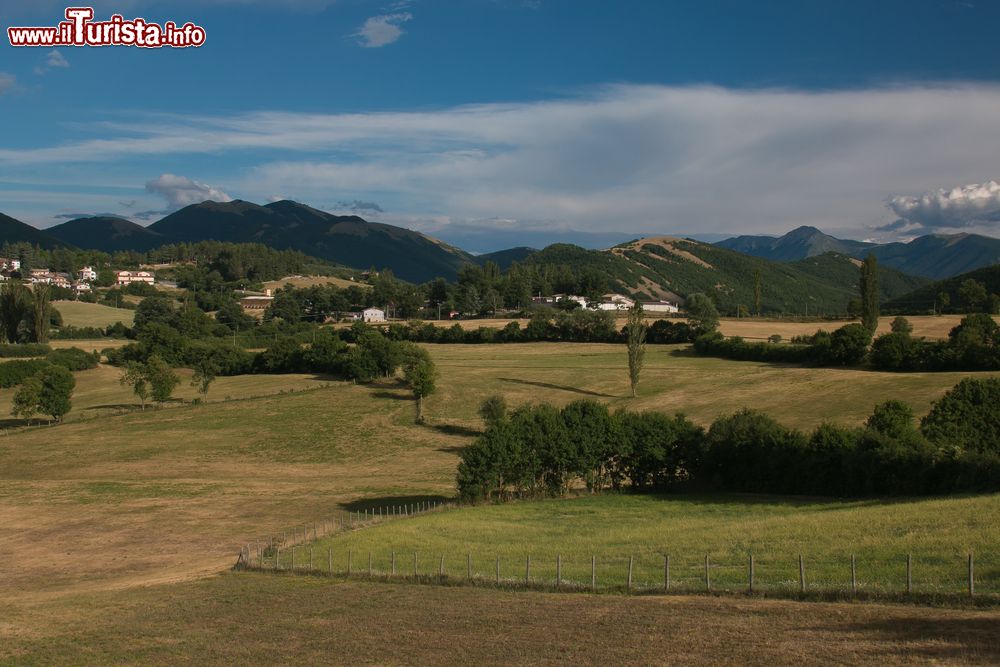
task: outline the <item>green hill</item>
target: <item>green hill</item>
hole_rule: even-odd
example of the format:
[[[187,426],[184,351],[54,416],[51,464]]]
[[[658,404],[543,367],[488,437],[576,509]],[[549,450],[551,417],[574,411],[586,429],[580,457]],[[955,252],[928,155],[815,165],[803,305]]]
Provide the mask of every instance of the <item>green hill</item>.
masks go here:
[[[126,219],[107,216],[96,216],[75,219],[48,229],[47,233],[65,243],[77,247],[98,250],[110,253],[127,250],[145,251],[171,242],[161,235]]]
[[[911,313],[915,314],[934,311],[941,307],[939,295],[947,293],[951,311],[961,307],[961,299],[959,293],[960,285],[967,280],[971,279],[981,283],[985,286],[987,294],[1000,294],[1000,263],[992,266],[978,269],[950,278],[934,282],[890,300],[883,305],[883,310],[888,312]]]
[[[0,213],[0,244],[28,243],[47,249],[70,245],[57,239],[50,235],[16,219]]]

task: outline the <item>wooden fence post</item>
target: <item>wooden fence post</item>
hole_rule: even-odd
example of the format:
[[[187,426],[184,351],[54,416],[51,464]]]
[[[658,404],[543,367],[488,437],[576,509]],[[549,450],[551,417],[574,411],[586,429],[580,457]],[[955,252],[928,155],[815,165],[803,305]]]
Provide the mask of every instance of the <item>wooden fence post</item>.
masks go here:
[[[328,572],[332,574],[333,573],[332,554],[332,547],[328,547]]]
[[[669,554],[664,554],[664,592],[668,592],[670,587],[670,558]]]
[[[755,563],[753,554],[751,553],[749,557],[749,593],[753,594],[754,584],[754,567]]]
[[[348,550],[347,573],[349,577],[352,573],[352,550]]]
[[[559,588],[561,587],[561,554],[557,554],[556,583],[556,587]]]
[[[496,560],[496,582],[499,586],[500,582],[500,557],[501,556],[497,555]]]
[[[294,571],[295,569],[295,548],[293,545],[291,548],[291,564],[290,569]]]
[[[372,560],[372,553],[370,550],[368,553],[368,576],[371,577],[373,573]]]
[[[313,570],[313,549],[310,545],[309,552],[309,570]]]
[[[857,590],[856,563],[856,557],[853,553],[851,556],[851,584],[852,594],[856,594]]]
[[[627,592],[631,592],[632,588],[633,568],[633,556],[631,555],[629,556],[628,567]]]
[[[276,572],[279,568],[280,550],[280,548],[276,547],[275,547],[275,563],[274,568]]]
[[[442,580],[445,576],[444,559],[444,554],[441,554],[440,559],[439,572],[439,576]]]
[[[596,555],[592,555],[592,567],[591,588],[592,592],[596,592],[597,587],[596,574]]]
[[[802,555],[799,555],[798,562],[799,560],[799,571],[800,589],[800,593],[805,593],[805,585],[804,564]]]
[[[395,551],[391,551],[391,576],[396,576],[396,556]]]
[[[709,555],[706,554],[704,564],[705,577],[706,591],[710,591],[711,589],[710,571],[709,566]]]
[[[414,577],[418,576],[418,567],[417,552],[414,552],[413,557],[413,573]]]
[[[472,556],[471,552],[467,554],[467,577],[471,582],[472,578]]]
[[[974,597],[975,593],[974,580],[974,558],[973,553],[970,552],[968,556],[968,591],[970,598]]]
[[[530,564],[531,566],[530,553],[526,557],[525,581],[525,585],[530,585]]]

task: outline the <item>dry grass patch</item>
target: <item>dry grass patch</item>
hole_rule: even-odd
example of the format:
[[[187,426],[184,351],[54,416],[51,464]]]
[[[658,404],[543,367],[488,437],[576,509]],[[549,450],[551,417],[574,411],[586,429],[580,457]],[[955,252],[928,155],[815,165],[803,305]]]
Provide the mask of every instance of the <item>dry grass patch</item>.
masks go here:
[[[90,303],[79,301],[54,301],[53,305],[62,316],[64,324],[79,327],[89,327],[104,328],[115,323],[120,322],[128,326],[132,325],[134,317],[134,311],[129,309],[123,309],[111,307],[96,303]]]

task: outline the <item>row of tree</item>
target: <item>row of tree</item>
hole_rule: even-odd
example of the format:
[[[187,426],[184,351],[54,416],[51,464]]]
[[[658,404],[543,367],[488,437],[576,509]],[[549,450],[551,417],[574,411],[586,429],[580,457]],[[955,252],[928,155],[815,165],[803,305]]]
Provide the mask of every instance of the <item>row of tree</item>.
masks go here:
[[[463,452],[457,475],[458,492],[464,499],[493,501],[567,493],[570,489],[660,491],[681,487],[730,491],[841,496],[869,496],[999,490],[1000,482],[1000,379],[980,380],[966,379],[945,395],[917,427],[910,407],[893,400],[877,406],[863,428],[847,428],[825,424],[808,433],[788,428],[763,413],[747,409],[718,419],[706,430],[679,415],[671,417],[661,413],[610,412],[605,405],[592,401],[577,401],[560,410],[548,405],[526,406],[508,413],[501,397],[484,401],[481,412],[487,424],[484,434]]]

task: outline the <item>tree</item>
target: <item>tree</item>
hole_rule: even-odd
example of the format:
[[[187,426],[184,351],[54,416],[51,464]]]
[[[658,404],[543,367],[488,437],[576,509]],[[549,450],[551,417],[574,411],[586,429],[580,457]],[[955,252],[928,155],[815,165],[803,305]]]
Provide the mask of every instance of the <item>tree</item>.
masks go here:
[[[950,296],[947,292],[941,291],[938,295],[936,300],[937,304],[936,314],[941,315],[950,304]]]
[[[963,308],[966,313],[974,313],[983,312],[988,302],[988,293],[984,284],[974,279],[970,278],[962,282],[958,291],[959,300]]]
[[[191,380],[191,386],[196,387],[203,398],[207,398],[208,391],[210,386],[215,379],[220,369],[218,363],[209,355],[206,354],[199,357],[197,361],[193,364],[194,373]]]
[[[71,398],[75,385],[75,379],[69,370],[61,366],[51,365],[43,370],[38,376],[41,387],[38,404],[39,412],[49,415],[56,421],[61,421],[62,417],[71,410]]]
[[[869,254],[862,264],[861,269],[860,287],[861,301],[861,323],[872,336],[877,328],[879,316],[878,272],[877,261],[873,254]]]
[[[933,404],[931,411],[921,420],[921,430],[926,437],[939,446],[950,446],[971,451],[1000,454],[1000,378],[975,379],[967,377]]]
[[[437,373],[435,365],[425,349],[414,346],[407,353],[403,365],[404,378],[416,400],[416,423],[420,424],[424,423],[423,410],[423,399],[434,392],[436,388],[435,383]]]
[[[32,333],[34,341],[38,343],[46,343],[48,340],[48,335],[50,324],[50,290],[48,286],[40,283],[35,285],[34,284],[32,306]]]
[[[686,308],[688,316],[697,335],[702,335],[717,330],[719,323],[719,314],[713,301],[706,295],[701,293],[697,293],[689,296],[686,302]]]
[[[120,382],[123,385],[132,387],[134,395],[140,400],[141,410],[144,411],[145,403],[151,393],[145,371],[145,365],[139,362],[127,362],[124,367]]]
[[[180,379],[167,363],[160,356],[152,355],[145,365],[147,378],[153,399],[160,403],[169,399]]]
[[[898,400],[889,400],[876,406],[872,414],[866,422],[866,428],[873,430],[893,438],[902,439],[909,435],[915,430],[914,423],[914,415],[912,409],[906,404]]]
[[[641,303],[636,302],[635,306],[630,310],[625,328],[626,332],[627,354],[631,396],[635,399],[637,386],[644,362],[647,327],[644,320],[643,309]]]
[[[20,324],[28,313],[31,306],[31,293],[24,285],[18,282],[12,282],[4,287],[0,294],[0,326],[4,338],[11,343],[17,343]]]
[[[505,398],[500,394],[495,394],[484,399],[480,405],[478,412],[487,428],[507,418],[507,406]]]
[[[755,313],[758,317],[761,316],[762,310],[762,275],[760,269],[758,268],[754,270],[754,303]]]
[[[12,400],[12,405],[11,414],[18,417],[29,420],[39,411],[40,398],[42,387],[40,379],[35,375],[26,379],[17,390]]]
[[[913,328],[912,324],[904,317],[898,316],[891,322],[891,331],[894,333],[899,333],[908,335],[912,334]]]

